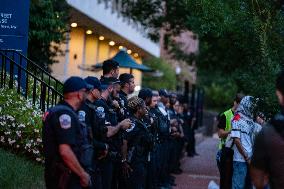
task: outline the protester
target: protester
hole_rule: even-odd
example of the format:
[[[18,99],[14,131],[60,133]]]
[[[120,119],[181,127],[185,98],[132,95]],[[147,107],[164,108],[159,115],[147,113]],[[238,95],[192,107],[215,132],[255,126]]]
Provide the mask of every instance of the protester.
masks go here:
[[[248,169],[249,167],[250,161],[252,154],[253,137],[255,129],[257,126],[253,119],[254,102],[254,98],[250,96],[246,96],[242,98],[242,99],[237,109],[232,122],[232,127],[231,136],[234,141],[233,151],[234,149],[233,162],[233,166],[232,189],[246,189],[252,188],[251,182]]]

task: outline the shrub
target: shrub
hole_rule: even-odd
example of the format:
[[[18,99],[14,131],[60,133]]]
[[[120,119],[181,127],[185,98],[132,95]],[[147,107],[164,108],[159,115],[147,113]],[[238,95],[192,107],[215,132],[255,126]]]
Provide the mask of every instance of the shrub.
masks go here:
[[[0,91],[1,95],[0,96],[0,146],[13,152],[18,154],[22,154],[26,155],[30,158],[39,162],[43,162],[43,148],[41,135],[42,131],[42,113],[39,108],[39,104],[33,105],[31,99],[26,99],[21,95],[17,93],[15,89],[11,89],[1,88]]]
[[[205,93],[206,105],[210,107],[214,107],[218,109],[224,109],[228,108],[233,105],[232,104],[237,91],[237,87],[232,83],[221,84],[213,82],[212,84],[208,86],[204,86]]]

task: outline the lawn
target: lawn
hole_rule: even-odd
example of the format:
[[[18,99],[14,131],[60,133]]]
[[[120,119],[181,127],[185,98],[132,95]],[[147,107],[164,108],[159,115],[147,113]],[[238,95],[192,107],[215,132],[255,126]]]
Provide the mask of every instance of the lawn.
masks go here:
[[[2,149],[0,149],[0,188],[3,189],[38,189],[45,188],[44,185],[44,177],[43,179],[44,172],[43,174],[44,169],[42,165],[38,164],[35,163],[26,159],[26,158],[15,155]]]

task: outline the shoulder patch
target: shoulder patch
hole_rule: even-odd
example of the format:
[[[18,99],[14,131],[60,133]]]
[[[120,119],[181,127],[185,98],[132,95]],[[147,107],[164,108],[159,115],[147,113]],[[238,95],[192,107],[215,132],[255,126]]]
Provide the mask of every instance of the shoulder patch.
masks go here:
[[[233,119],[233,121],[239,121],[241,117],[239,114],[236,114]]]
[[[59,120],[61,128],[65,129],[69,129],[71,126],[71,119],[70,115],[66,114],[62,114],[59,118]]]
[[[95,109],[100,112],[104,112],[104,108],[100,106]]]
[[[81,109],[78,113],[78,117],[81,122],[85,122],[86,112],[82,110]]]
[[[105,115],[104,108],[100,106],[101,107],[97,107],[96,110],[96,112],[99,118],[105,118]]]

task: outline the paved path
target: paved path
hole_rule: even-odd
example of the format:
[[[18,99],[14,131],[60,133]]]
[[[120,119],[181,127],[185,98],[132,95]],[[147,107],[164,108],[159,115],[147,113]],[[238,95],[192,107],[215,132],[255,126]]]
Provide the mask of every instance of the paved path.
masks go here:
[[[219,184],[219,174],[215,159],[217,147],[218,139],[214,138],[205,138],[202,142],[198,144],[196,149],[199,155],[192,158],[186,157],[181,160],[183,172],[181,175],[176,175],[176,185],[175,189],[207,189],[210,181],[212,180],[218,184]]]

